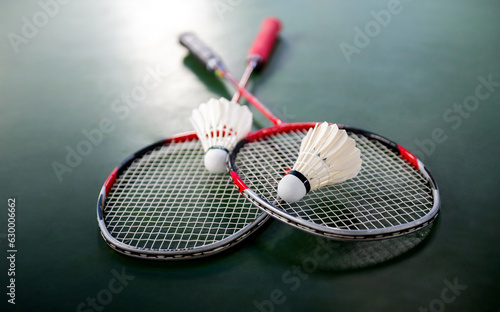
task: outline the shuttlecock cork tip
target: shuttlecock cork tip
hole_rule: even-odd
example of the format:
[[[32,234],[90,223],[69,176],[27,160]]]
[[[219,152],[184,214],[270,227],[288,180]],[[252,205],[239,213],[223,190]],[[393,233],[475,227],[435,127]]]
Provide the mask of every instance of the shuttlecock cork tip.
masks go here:
[[[285,176],[278,184],[278,196],[282,199],[288,203],[293,203],[298,201],[302,199],[306,195],[309,190],[309,183],[303,175],[296,171],[292,171]]]
[[[210,148],[206,153],[204,157],[204,164],[206,168],[210,173],[217,174],[224,173],[226,170],[226,161],[228,153],[227,150],[223,149],[215,148]]]

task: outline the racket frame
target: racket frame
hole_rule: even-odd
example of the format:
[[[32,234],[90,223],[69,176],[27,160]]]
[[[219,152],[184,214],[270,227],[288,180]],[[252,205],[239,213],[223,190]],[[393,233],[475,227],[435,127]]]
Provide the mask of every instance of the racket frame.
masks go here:
[[[362,240],[375,240],[395,237],[405,235],[421,229],[427,226],[435,220],[439,214],[440,204],[440,199],[438,186],[427,167],[416,157],[403,147],[393,141],[372,132],[345,125],[337,124],[338,128],[363,136],[381,143],[394,153],[399,156],[408,163],[424,177],[429,184],[432,194],[433,202],[433,206],[429,212],[423,217],[409,223],[377,229],[363,230],[356,230],[335,228],[323,226],[317,224],[294,216],[276,207],[250,189],[240,177],[237,172],[237,167],[235,163],[238,153],[243,146],[248,143],[272,136],[277,133],[287,133],[298,130],[306,130],[314,127],[318,123],[312,122],[303,122],[299,123],[289,123],[281,124],[262,129],[251,134],[239,142],[231,152],[228,161],[228,166],[230,166],[230,174],[237,189],[242,194],[255,205],[268,214],[285,223],[310,233],[324,237],[339,240],[349,241]]]
[[[122,163],[113,170],[106,180],[100,191],[97,203],[97,219],[101,234],[106,243],[113,249],[118,252],[132,257],[159,260],[173,260],[195,258],[199,258],[215,254],[227,249],[237,244],[243,240],[258,229],[269,219],[269,215],[263,212],[256,218],[245,226],[229,236],[221,240],[203,246],[177,249],[155,249],[135,247],[122,242],[116,239],[109,231],[106,225],[105,216],[105,207],[107,196],[116,180],[136,159],[140,158],[148,152],[164,145],[189,141],[199,140],[195,132],[185,132],[169,138],[158,141],[140,150],[126,158]],[[229,181],[228,182],[228,187],[232,187]]]

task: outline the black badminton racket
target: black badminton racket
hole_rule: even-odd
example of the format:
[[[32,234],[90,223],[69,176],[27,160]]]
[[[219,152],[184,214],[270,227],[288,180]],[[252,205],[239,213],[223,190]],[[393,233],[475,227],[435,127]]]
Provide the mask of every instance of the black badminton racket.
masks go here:
[[[216,175],[208,173],[203,164],[204,149],[194,132],[188,132],[165,139],[148,146],[133,154],[114,169],[104,184],[99,195],[97,205],[97,218],[102,236],[109,246],[120,253],[139,258],[167,260],[196,258],[218,253],[240,242],[258,229],[268,219],[267,215],[245,200],[235,189],[227,175]],[[258,36],[257,44],[267,47],[267,50],[256,51],[270,53],[278,32],[273,36]],[[268,54],[260,54],[260,66],[267,60]],[[245,84],[249,77],[244,78],[241,85]]]
[[[440,207],[440,199],[438,187],[430,172],[420,160],[400,145],[380,135],[361,129],[344,125],[338,125],[339,129],[344,129],[360,149],[363,166],[357,177],[342,183],[320,188],[311,192],[301,200],[292,204],[284,202],[276,202],[278,183],[297,159],[301,142],[308,130],[314,127],[317,123],[285,123],[268,110],[262,103],[236,81],[221,63],[213,59],[207,60],[199,59],[218,76],[226,79],[252,104],[273,123],[273,127],[262,129],[250,135],[236,146],[230,154],[229,161],[233,181],[240,192],[259,208],[281,221],[311,233],[330,238],[341,240],[374,240],[404,235],[426,227],[437,217]],[[199,42],[191,46],[207,56],[212,53],[209,47]]]

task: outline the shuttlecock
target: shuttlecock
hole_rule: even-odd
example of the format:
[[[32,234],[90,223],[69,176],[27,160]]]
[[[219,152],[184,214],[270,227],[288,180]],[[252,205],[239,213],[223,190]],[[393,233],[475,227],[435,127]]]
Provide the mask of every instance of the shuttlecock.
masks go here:
[[[309,192],[324,186],[342,182],[355,177],[361,169],[360,151],[356,146],[355,140],[349,138],[345,130],[339,130],[336,124],[329,125],[326,121],[320,125],[318,123],[314,128],[309,130],[307,134],[302,140],[298,158],[292,169],[278,184],[278,196],[285,201],[289,203],[295,202],[301,199]]]
[[[226,169],[226,161],[228,154],[239,140],[244,138],[250,131],[252,122],[252,114],[248,107],[240,105],[234,102],[231,102],[224,98],[220,98],[219,100],[211,99],[206,103],[201,104],[198,109],[194,109],[190,118],[190,121],[194,128],[205,152],[204,163],[207,170],[212,173],[223,173]]]

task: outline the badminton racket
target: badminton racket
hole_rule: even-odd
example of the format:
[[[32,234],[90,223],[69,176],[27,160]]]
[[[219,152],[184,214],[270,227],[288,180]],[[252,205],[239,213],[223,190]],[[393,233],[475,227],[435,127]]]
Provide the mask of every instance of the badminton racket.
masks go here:
[[[212,59],[204,64],[218,76],[227,80],[255,107],[275,125],[258,131],[238,143],[230,154],[229,161],[232,179],[239,191],[255,205],[277,219],[302,230],[321,236],[339,240],[373,240],[401,236],[425,228],[437,217],[440,207],[440,199],[438,187],[430,172],[420,160],[402,146],[380,135],[361,129],[344,125],[337,126],[346,131],[350,137],[356,141],[356,146],[361,150],[362,168],[357,177],[342,183],[320,188],[307,194],[302,200],[291,204],[276,200],[278,183],[296,160],[301,142],[308,130],[314,127],[317,123],[286,123],[279,119],[256,98],[234,79],[221,62]],[[198,41],[194,46],[207,55],[211,53],[209,48]]]
[[[264,224],[268,216],[243,198],[234,188],[228,175],[209,174],[203,164],[204,151],[200,142],[194,132],[188,132],[165,139],[148,146],[133,154],[114,169],[105,182],[98,197],[97,208],[97,218],[102,237],[111,248],[120,253],[133,257],[160,260],[190,259],[216,254],[237,244]],[[268,36],[258,36],[257,44],[267,47],[268,54],[271,50],[276,38]],[[267,60],[268,55],[261,53],[262,60]],[[249,79],[244,77],[242,87]]]

